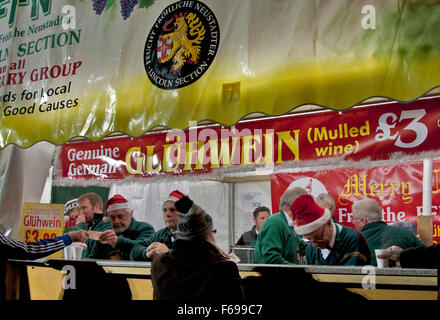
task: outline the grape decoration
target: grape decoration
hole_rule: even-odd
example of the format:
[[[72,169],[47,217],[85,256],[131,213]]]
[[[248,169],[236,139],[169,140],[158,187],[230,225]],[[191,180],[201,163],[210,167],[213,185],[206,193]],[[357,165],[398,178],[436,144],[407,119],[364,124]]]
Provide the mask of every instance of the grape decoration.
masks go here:
[[[120,0],[121,14],[124,20],[128,19],[131,15],[135,7],[137,6],[140,8],[147,8],[153,4],[156,0]],[[114,4],[115,0],[92,0],[94,12],[98,15],[101,15],[105,9],[110,7]]]
[[[120,0],[121,6],[121,14],[124,20],[125,20],[130,17],[131,14],[134,8],[138,3],[138,0]]]
[[[93,10],[94,10],[96,14],[101,15],[106,6],[107,2],[107,0],[92,0],[93,2]]]

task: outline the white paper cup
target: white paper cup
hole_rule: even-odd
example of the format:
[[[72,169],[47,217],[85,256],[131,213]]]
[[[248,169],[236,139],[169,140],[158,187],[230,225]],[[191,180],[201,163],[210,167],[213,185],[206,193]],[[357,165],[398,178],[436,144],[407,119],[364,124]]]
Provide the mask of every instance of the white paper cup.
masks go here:
[[[68,246],[63,249],[63,258],[67,260],[80,260],[81,258],[82,252],[85,248],[87,246],[83,243],[79,242],[73,242],[72,244]]]
[[[67,260],[71,260],[72,259],[72,255],[71,251],[72,251],[70,246],[68,246],[63,249],[63,259]]]
[[[388,268],[389,266],[389,259],[382,259],[378,258],[378,255],[380,255],[386,252],[388,250],[386,249],[375,249],[376,258],[377,262],[377,267],[380,268]]]

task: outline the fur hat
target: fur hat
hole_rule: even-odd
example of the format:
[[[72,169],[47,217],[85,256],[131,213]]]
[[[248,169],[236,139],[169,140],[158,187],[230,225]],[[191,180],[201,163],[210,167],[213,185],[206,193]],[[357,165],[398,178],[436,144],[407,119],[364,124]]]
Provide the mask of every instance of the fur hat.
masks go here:
[[[176,238],[183,240],[206,239],[212,231],[213,224],[211,216],[204,211],[201,207],[194,203],[186,196],[176,202],[176,208],[180,211],[178,221],[177,231]],[[187,209],[183,207],[188,206]]]
[[[312,196],[310,195],[301,195],[293,202],[290,208],[292,212],[293,218],[295,225],[294,229],[297,234],[302,235],[308,234],[313,232],[321,227],[327,223],[331,218],[330,210],[322,208],[316,204]]]
[[[132,210],[132,208],[128,200],[121,195],[119,194],[114,195],[114,196],[107,200],[105,214],[104,219],[103,217],[104,222],[109,222],[110,218],[109,215],[109,211],[124,209],[128,210]]]

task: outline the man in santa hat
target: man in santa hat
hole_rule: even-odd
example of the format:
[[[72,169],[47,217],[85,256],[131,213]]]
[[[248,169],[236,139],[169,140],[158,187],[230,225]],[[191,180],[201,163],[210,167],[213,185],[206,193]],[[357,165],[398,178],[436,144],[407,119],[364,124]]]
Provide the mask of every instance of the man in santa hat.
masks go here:
[[[121,195],[117,194],[107,200],[104,221],[110,221],[112,229],[106,230],[99,234],[98,241],[91,251],[89,258],[102,259],[125,260],[130,260],[130,253],[133,247],[140,242],[148,238],[154,234],[154,228],[149,223],[137,221],[133,216],[133,212],[132,207],[129,201]]]
[[[369,261],[369,257],[370,253],[368,249],[363,247],[358,233],[353,229],[334,222],[330,211],[317,205],[311,195],[302,195],[292,203],[291,208],[292,216],[295,224],[294,229],[298,235],[302,235],[304,240],[308,243],[306,249],[306,263],[317,265],[366,265]]]
[[[297,264],[299,255],[305,250],[305,244],[297,234],[293,230],[293,224],[291,208],[292,202],[300,196],[308,193],[305,189],[300,187],[295,187],[285,191],[280,200],[280,212],[273,215],[266,219],[263,224],[258,235],[254,255],[254,263],[259,264]]]
[[[163,202],[162,208],[165,225],[165,228],[160,229],[149,238],[141,242],[134,246],[131,252],[130,257],[131,260],[142,261],[149,261],[158,254],[168,252],[173,247],[176,236],[179,213],[175,206],[175,202],[182,198],[184,194],[178,190],[173,190]]]

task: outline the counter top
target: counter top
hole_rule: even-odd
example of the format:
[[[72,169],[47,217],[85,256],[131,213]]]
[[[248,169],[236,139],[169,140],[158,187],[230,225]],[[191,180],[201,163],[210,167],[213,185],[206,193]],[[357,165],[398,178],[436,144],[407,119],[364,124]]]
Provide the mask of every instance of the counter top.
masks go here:
[[[262,269],[276,268],[289,269],[304,269],[305,272],[315,274],[339,274],[364,275],[374,270],[376,275],[393,276],[428,276],[435,277],[439,274],[437,269],[427,269],[405,268],[396,267],[392,268],[380,268],[369,266],[329,266],[307,265],[280,265],[258,264],[237,264],[239,271],[244,272],[257,272]],[[99,266],[109,268],[115,267],[118,268],[151,268],[151,263],[143,261],[128,261],[104,260],[88,259],[74,260],[52,259],[42,258],[44,259],[32,260],[8,260],[12,262],[23,263],[27,265],[40,266],[48,266],[54,263],[60,264],[77,263],[95,263]],[[366,269],[369,267],[374,269]]]

